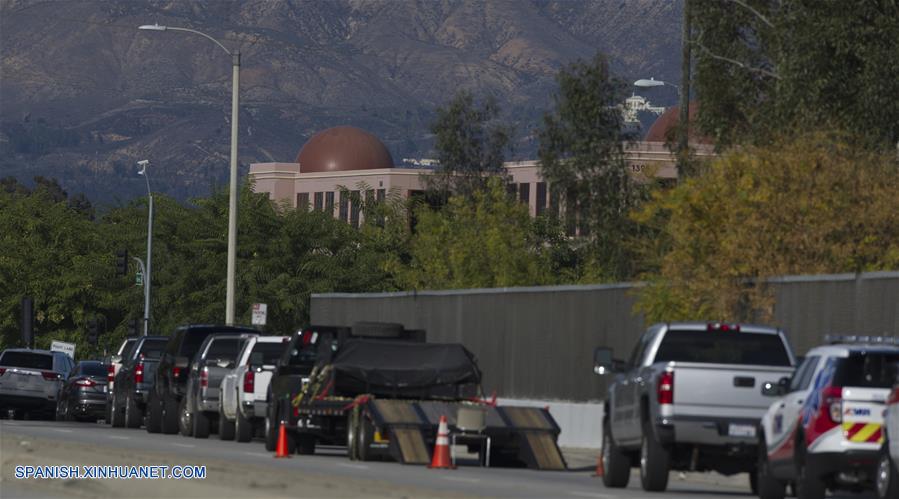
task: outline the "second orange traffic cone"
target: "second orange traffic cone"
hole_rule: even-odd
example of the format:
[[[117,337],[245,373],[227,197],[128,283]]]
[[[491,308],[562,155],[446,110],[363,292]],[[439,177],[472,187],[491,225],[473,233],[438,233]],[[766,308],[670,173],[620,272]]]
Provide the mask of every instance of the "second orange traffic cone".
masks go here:
[[[449,434],[446,416],[441,416],[439,421],[438,432],[431,464],[430,463],[429,468],[436,469],[454,469],[451,459],[449,444]]]
[[[287,439],[286,430],[284,422],[281,422],[280,426],[278,439],[277,442],[275,458],[290,458],[289,449]]]

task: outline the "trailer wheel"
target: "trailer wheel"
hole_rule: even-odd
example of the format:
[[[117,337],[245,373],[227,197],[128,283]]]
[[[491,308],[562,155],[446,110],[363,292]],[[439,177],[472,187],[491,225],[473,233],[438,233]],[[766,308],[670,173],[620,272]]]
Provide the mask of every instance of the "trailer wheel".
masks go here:
[[[357,456],[360,461],[371,461],[373,456],[370,449],[374,436],[374,426],[368,418],[360,415],[358,427],[357,450]]]
[[[347,452],[348,458],[352,461],[358,460],[357,438],[358,434],[357,424],[359,415],[358,408],[354,408],[353,411],[348,414],[346,428],[347,426]]]

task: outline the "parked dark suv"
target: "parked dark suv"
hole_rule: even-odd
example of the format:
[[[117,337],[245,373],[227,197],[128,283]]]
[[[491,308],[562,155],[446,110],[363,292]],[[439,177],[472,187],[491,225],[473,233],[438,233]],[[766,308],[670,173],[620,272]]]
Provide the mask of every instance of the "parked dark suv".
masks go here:
[[[154,385],[150,391],[147,406],[146,428],[149,433],[175,434],[178,430],[179,415],[178,411],[181,400],[185,394],[189,368],[204,341],[209,335],[219,333],[259,333],[254,329],[243,327],[216,325],[188,325],[178,327],[170,337],[156,370]]]

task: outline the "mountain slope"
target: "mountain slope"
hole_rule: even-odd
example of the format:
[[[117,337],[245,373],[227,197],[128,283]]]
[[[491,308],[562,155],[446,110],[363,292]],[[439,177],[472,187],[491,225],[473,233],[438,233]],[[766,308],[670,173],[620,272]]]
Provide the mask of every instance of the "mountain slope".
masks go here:
[[[567,62],[592,56],[596,49],[608,54],[616,73],[628,78],[652,76],[677,82],[680,3],[643,0],[623,2],[497,0],[488,2],[374,0],[198,2],[154,0],[138,2],[4,0],[0,2],[0,176],[13,175],[26,180],[37,174],[57,177],[69,191],[84,191],[97,200],[127,199],[143,192],[142,180],[134,174],[136,160],[152,159],[154,188],[181,198],[208,193],[209,187],[226,182],[230,133],[230,67],[228,55],[208,40],[187,33],[138,31],[137,25],[151,23],[200,29],[242,52],[240,135],[239,149],[242,172],[254,161],[291,161],[308,136],[330,125],[351,124],[370,130],[384,140],[396,158],[429,155],[430,141],[428,128],[434,109],[461,87],[500,98],[505,118],[517,129],[516,157],[533,157],[535,143],[526,138],[551,104],[555,72]],[[672,102],[673,94],[660,91],[652,100]]]

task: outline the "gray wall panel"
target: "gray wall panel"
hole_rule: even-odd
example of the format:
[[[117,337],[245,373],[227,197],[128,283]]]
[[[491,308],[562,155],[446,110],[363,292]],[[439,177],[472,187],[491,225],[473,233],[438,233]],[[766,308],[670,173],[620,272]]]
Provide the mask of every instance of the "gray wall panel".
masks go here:
[[[356,321],[371,320],[403,323],[406,327],[427,329],[430,342],[461,342],[477,356],[483,373],[483,385],[488,396],[494,389],[501,397],[552,400],[595,401],[605,397],[605,381],[592,374],[592,348],[605,344],[615,350],[616,357],[626,359],[646,325],[641,317],[632,313],[637,285],[626,284],[609,286],[569,286],[400,293],[340,294],[313,295],[311,318],[315,324],[350,325]],[[775,298],[774,323],[786,330],[798,355],[820,342],[825,333],[889,334],[899,336],[899,271],[856,275],[800,276],[771,279]]]

